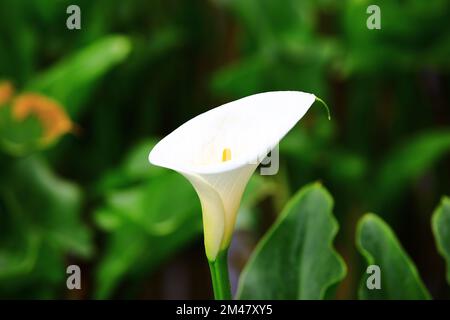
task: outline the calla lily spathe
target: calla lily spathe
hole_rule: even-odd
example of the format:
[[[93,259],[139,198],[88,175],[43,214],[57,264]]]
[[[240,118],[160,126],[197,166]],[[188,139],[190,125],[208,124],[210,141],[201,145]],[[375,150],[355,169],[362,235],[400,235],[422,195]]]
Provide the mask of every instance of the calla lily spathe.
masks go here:
[[[159,142],[150,153],[149,160],[152,164],[174,170],[185,176],[191,183],[199,196],[202,208],[205,248],[208,259],[213,262],[220,251],[229,247],[241,198],[249,179],[259,163],[279,142],[305,114],[316,98],[313,94],[294,91],[280,91],[256,94],[228,103],[199,115],[182,125]]]

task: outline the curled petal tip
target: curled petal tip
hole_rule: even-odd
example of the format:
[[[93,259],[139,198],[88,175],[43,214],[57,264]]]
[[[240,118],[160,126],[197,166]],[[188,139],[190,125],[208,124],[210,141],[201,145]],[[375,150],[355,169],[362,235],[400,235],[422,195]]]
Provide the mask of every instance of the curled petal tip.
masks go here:
[[[328,120],[331,120],[331,114],[329,106],[320,98],[316,96],[315,97],[316,101],[320,102],[325,108],[327,110],[327,114]]]

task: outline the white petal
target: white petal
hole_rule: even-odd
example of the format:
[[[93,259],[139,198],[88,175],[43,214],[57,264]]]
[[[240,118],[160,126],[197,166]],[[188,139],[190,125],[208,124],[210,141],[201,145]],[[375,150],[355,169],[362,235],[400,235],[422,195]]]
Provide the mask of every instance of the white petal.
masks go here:
[[[229,246],[234,228],[236,217],[244,190],[251,176],[257,165],[247,165],[231,170],[226,173],[204,174],[200,175],[196,174],[183,173],[187,179],[191,182],[200,198],[202,209],[204,233],[205,250],[209,260],[213,261],[219,251]]]
[[[209,259],[214,258],[218,251],[226,247],[230,241],[241,196],[250,177],[257,165],[278,143],[303,116],[315,100],[315,95],[293,91],[281,91],[256,94],[221,106],[204,113],[187,122],[160,141],[149,154],[149,161],[153,164],[172,169],[184,174],[194,186],[202,203],[206,249]],[[224,148],[231,150],[231,159],[225,162],[221,161]]]
[[[316,98],[313,94],[293,91],[280,91],[257,94],[234,101],[208,111],[192,119],[184,124],[167,136],[157,144],[150,154],[149,159],[151,163],[183,172],[208,173],[213,173],[226,171],[248,163],[267,154],[304,115]],[[232,155],[232,160],[225,162],[221,161],[223,148],[230,148]]]
[[[225,230],[225,211],[222,199],[214,187],[201,177],[195,174],[184,174],[187,179],[192,183],[199,197],[201,202],[204,233],[204,240],[206,255],[210,261],[214,261],[220,249]]]

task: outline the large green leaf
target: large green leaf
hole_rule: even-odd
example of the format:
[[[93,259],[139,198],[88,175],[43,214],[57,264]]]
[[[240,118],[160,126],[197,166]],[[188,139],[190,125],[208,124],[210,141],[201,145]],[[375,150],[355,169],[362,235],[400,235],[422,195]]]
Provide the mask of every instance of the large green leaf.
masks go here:
[[[323,187],[316,183],[305,187],[298,192],[288,204],[277,221],[262,239],[252,255],[241,276],[237,295],[239,299],[322,299],[326,297],[328,291],[343,279],[346,273],[346,266],[342,259],[333,248],[332,242],[338,230],[338,225],[332,214],[333,199]]]
[[[79,114],[87,97],[97,80],[114,66],[126,58],[131,48],[131,43],[127,37],[114,35],[103,38],[73,54],[38,76],[29,83],[26,89],[30,91],[35,91],[43,93],[52,97],[64,105],[69,114],[73,117]]]
[[[389,203],[405,189],[413,179],[418,178],[444,155],[450,151],[450,130],[443,130],[439,131],[431,131],[423,133],[402,146],[397,148],[389,155],[385,159],[376,176],[374,194],[374,203],[381,207]]]
[[[447,281],[450,285],[450,198],[444,196],[440,205],[433,214],[432,219],[432,228],[436,241],[437,246],[440,253],[446,261],[447,265]]]
[[[366,282],[368,275],[363,276],[359,292],[360,299],[429,299],[430,295],[424,285],[414,264],[404,250],[391,229],[381,218],[374,214],[366,214],[360,220],[357,227],[356,240],[356,244],[360,252],[366,260],[368,265],[375,265],[379,266],[381,274],[381,288],[371,290],[367,288]]]

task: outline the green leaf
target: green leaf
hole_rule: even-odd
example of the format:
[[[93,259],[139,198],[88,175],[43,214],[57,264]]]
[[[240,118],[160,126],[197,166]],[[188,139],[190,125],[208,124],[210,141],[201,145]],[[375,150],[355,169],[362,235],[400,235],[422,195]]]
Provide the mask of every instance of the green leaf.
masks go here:
[[[98,225],[102,226],[109,233],[107,239],[106,252],[101,260],[96,273],[97,286],[94,294],[96,298],[105,298],[110,296],[116,286],[124,277],[139,278],[152,272],[161,262],[201,233],[202,228],[200,203],[194,189],[186,179],[177,173],[167,171],[163,174],[157,175],[138,185],[110,192],[105,195],[105,204],[96,210],[95,217]],[[142,160],[147,161],[145,156]]]
[[[432,218],[432,227],[433,233],[435,238],[439,253],[443,256],[446,261],[447,265],[447,276],[446,274],[447,281],[450,285],[450,198],[446,197],[443,197],[440,205],[434,212]]]
[[[4,281],[5,279],[17,276],[22,276],[30,272],[33,268],[36,262],[41,241],[40,237],[37,233],[30,229],[26,221],[26,216],[14,195],[14,192],[2,186],[0,189],[0,217],[2,222],[0,226],[0,280]]]
[[[106,203],[115,213],[119,213],[122,217],[131,221],[139,225],[152,235],[164,235],[172,233],[182,225],[186,213],[192,212],[193,209],[200,210],[197,205],[198,201],[194,190],[188,182],[181,176],[176,173],[170,172],[161,177],[156,177],[144,184],[138,186],[115,192],[107,196]]]
[[[82,222],[80,218],[82,199],[81,191],[77,186],[62,179],[53,173],[46,162],[42,158],[35,156],[18,158],[3,158],[2,167],[4,171],[0,179],[0,237],[0,296],[10,298],[18,297],[37,298],[52,298],[64,287],[66,259],[69,255],[88,259],[93,254],[92,240],[90,231]]]
[[[118,285],[122,281],[128,278],[131,286],[141,283],[142,278],[148,277],[155,269],[172,254],[201,234],[201,220],[192,213],[189,219],[185,219],[183,227],[176,230],[176,232],[162,236],[153,236],[147,233],[144,229],[132,222],[125,220],[112,232],[107,237],[107,241],[106,251],[98,265],[95,275],[94,299],[104,299],[110,297]],[[202,215],[199,211],[194,213],[198,216]],[[124,297],[126,293],[121,292],[121,297]]]
[[[360,220],[357,226],[356,240],[356,244],[360,252],[366,260],[368,265],[379,265],[381,273],[381,289],[368,289],[366,283],[368,275],[363,276],[359,292],[359,299],[399,299],[403,300],[412,299],[431,299],[430,295],[424,285],[414,264],[404,250],[391,229],[381,218],[374,214],[366,214]]]
[[[103,177],[96,186],[97,192],[101,193],[105,193],[146,181],[149,179],[158,175],[167,173],[167,170],[163,168],[149,165],[148,159],[148,155],[151,149],[156,145],[157,141],[156,139],[145,139],[145,140],[135,145],[128,153],[120,166],[115,168],[107,173]]]
[[[43,234],[46,239],[54,245],[73,254],[88,257],[92,254],[92,250],[91,235],[88,229],[84,226],[80,220],[82,198],[81,191],[77,186],[62,179],[55,175],[50,169],[45,161],[38,157],[27,157],[16,161],[11,169],[9,188],[14,191],[14,196],[22,211],[27,214],[30,224],[38,228]]]
[[[440,131],[432,131],[423,133],[412,140],[403,146],[395,148],[393,152],[385,159],[376,176],[374,196],[374,203],[382,207],[389,203],[410,184],[411,181],[421,176],[439,160],[442,156],[450,151],[450,130],[442,130]]]
[[[316,183],[302,188],[288,204],[276,222],[259,243],[243,271],[239,283],[237,298],[242,299],[324,299],[331,288],[337,284],[346,276],[346,266],[342,259],[334,249],[332,243],[338,229],[338,225],[332,214],[333,199],[323,187]]]
[[[35,117],[29,117],[23,120],[14,119],[12,115],[10,106],[2,106],[0,109],[0,148],[5,152],[11,155],[16,156],[27,154],[37,150],[37,149],[41,148],[41,141],[43,128],[41,122]]]
[[[103,38],[84,48],[58,63],[54,66],[37,77],[28,84],[26,90],[40,92],[45,94],[55,99],[64,105],[71,117],[75,117],[81,112],[84,103],[95,83],[101,77],[114,66],[125,59],[130,51],[131,47],[131,43],[127,37],[115,35]]]

